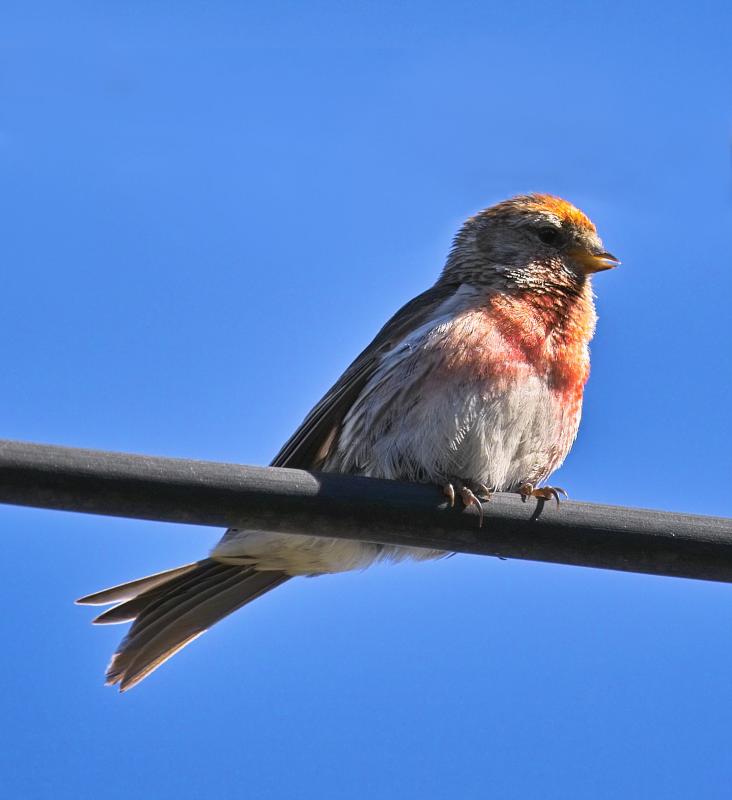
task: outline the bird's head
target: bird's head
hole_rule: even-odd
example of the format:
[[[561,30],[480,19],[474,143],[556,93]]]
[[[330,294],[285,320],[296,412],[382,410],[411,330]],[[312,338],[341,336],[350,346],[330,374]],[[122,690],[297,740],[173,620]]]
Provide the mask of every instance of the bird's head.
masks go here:
[[[582,287],[592,273],[612,268],[621,262],[605,250],[594,225],[584,213],[566,201],[550,195],[532,194],[512,198],[484,210],[467,220],[456,236],[443,276],[473,284],[509,288],[513,286],[541,291],[556,289],[576,290]]]

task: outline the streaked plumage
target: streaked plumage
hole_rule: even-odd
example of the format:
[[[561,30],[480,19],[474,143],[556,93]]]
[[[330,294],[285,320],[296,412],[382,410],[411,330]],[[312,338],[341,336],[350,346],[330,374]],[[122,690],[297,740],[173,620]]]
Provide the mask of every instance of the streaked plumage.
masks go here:
[[[583,388],[589,373],[588,343],[594,333],[595,317],[589,274],[617,263],[604,249],[589,218],[565,201],[545,195],[529,195],[501,203],[469,219],[458,234],[444,270],[434,286],[407,304],[392,318],[317,405],[271,463],[275,465],[444,484],[454,480],[483,484],[497,490],[512,491],[544,481],[562,463],[574,440],[579,425]],[[294,575],[311,575],[362,568],[379,559],[436,558],[445,553],[314,537],[230,529],[205,560],[80,599],[81,604],[119,604],[95,620],[100,623],[135,620],[108,668],[107,681],[128,689],[222,617]]]

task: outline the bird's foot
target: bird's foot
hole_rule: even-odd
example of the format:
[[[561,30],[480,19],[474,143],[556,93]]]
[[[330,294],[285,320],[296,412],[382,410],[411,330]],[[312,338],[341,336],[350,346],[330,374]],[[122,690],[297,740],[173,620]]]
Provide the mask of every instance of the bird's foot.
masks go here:
[[[526,483],[519,488],[518,492],[521,496],[524,503],[528,497],[534,497],[543,500],[549,500],[554,499],[558,506],[560,501],[559,494],[561,494],[568,499],[568,493],[562,487],[552,487],[548,486],[544,487],[536,488],[531,483]]]
[[[492,498],[493,491],[483,484],[475,481],[466,481],[452,477],[443,487],[443,492],[448,498],[451,508],[455,505],[456,494],[458,493],[465,507],[473,505],[478,509],[479,519],[479,527],[482,527],[483,519],[483,508],[480,500],[487,502]]]

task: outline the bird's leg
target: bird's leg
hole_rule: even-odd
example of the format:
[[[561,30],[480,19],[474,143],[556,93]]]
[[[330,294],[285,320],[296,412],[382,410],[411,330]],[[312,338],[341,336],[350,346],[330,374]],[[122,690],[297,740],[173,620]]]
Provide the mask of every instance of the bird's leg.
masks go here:
[[[554,499],[559,506],[559,494],[564,495],[565,499],[569,495],[562,487],[552,487],[548,486],[544,487],[536,488],[530,483],[526,483],[519,488],[518,492],[521,496],[524,503],[528,497],[536,497],[537,499],[548,500]]]
[[[451,507],[455,506],[456,491],[460,496],[465,508],[473,505],[478,509],[479,517],[479,527],[481,527],[483,522],[483,511],[481,500],[486,501],[490,501],[493,491],[481,483],[474,481],[466,481],[456,478],[451,478],[443,487],[443,493],[448,497]]]

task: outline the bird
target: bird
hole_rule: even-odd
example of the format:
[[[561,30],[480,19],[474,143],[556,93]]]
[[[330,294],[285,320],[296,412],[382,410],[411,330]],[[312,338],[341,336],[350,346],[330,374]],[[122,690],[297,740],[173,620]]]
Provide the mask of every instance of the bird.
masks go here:
[[[450,500],[480,509],[495,491],[518,492],[522,499],[558,500],[563,488],[542,485],[563,462],[576,438],[590,365],[589,344],[597,325],[591,276],[621,263],[605,249],[591,218],[570,203],[552,194],[517,195],[474,214],[459,228],[437,282],[394,314],[308,415],[272,461],[271,465],[436,484]],[[359,569],[380,561],[422,560],[444,557],[446,552],[262,530],[229,529],[206,558],[82,597],[76,603],[113,606],[93,620],[99,624],[133,622],[107,667],[106,684],[129,690],[222,618],[296,576],[313,576]]]

